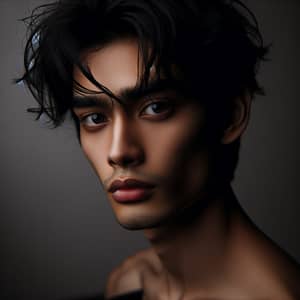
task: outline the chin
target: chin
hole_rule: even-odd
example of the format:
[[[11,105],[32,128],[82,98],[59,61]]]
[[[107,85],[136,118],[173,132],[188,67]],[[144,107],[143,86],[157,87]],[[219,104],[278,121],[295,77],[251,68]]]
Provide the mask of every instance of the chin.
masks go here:
[[[117,218],[117,221],[120,225],[122,227],[125,229],[130,230],[141,230],[155,228],[160,226],[163,222],[159,221],[151,220],[136,220],[138,219],[130,220],[118,220]]]
[[[170,209],[163,210],[161,207],[159,211],[152,211],[152,214],[149,213],[145,214],[145,211],[139,211],[134,214],[130,213],[120,212],[115,214],[117,222],[124,228],[128,230],[140,230],[153,229],[170,225],[187,225],[191,224],[195,220],[199,218],[209,203],[208,201],[194,201],[190,205],[183,207],[174,207]]]
[[[125,216],[120,217],[116,216],[117,222],[124,228],[128,230],[141,230],[152,229],[160,227],[169,224],[174,221],[174,213],[164,214],[166,215],[155,216],[151,215],[145,216],[145,215],[125,217]]]

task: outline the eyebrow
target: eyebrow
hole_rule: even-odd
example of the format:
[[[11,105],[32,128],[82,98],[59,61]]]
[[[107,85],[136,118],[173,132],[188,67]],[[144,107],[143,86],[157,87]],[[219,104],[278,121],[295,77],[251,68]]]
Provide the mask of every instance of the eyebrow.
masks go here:
[[[134,87],[128,87],[122,88],[119,92],[117,97],[112,93],[115,99],[124,101],[127,104],[133,103],[146,96],[156,93],[162,92],[168,90],[176,90],[176,85],[174,80],[163,79],[157,80],[159,79],[150,81],[145,87],[136,86]],[[105,108],[110,107],[108,100],[107,102],[107,97],[111,98],[111,95],[110,95],[104,91],[103,92],[97,93],[90,95],[79,95],[81,96],[75,94],[72,99],[72,108],[100,107]]]

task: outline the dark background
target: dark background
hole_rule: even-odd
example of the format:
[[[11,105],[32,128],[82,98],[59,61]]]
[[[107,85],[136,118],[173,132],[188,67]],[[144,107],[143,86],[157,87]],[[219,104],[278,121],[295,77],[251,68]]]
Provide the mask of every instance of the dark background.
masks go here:
[[[0,94],[1,98],[0,127],[0,187],[1,237],[0,260],[1,284],[0,299],[60,299],[101,293],[107,273],[125,257],[148,245],[141,232],[126,231],[117,224],[96,177],[77,143],[74,130],[70,122],[66,122],[63,127],[53,130],[47,128],[43,122],[34,122],[34,117],[25,112],[26,108],[36,104],[26,88],[11,84],[13,78],[21,74],[23,67],[22,51],[25,40],[25,26],[19,19],[30,14],[32,8],[47,1],[29,0],[0,0],[1,66]],[[300,262],[299,177],[300,162],[299,123],[300,101],[299,97],[300,73],[300,0],[250,0],[245,1],[256,14],[267,43],[273,42],[270,62],[263,64],[259,78],[266,90],[267,96],[257,98],[253,105],[252,118],[242,144],[241,157],[234,188],[244,208],[261,229]]]

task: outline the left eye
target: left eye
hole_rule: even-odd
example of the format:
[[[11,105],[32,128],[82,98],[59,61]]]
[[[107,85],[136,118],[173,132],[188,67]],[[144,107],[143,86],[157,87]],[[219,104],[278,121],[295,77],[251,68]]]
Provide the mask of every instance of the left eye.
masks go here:
[[[156,115],[162,113],[168,112],[171,108],[171,105],[166,101],[155,101],[157,102],[153,102],[146,106],[143,110],[143,114],[152,115]]]
[[[105,122],[106,121],[105,116],[99,113],[93,113],[91,114],[90,114],[81,118],[80,122],[87,126],[93,126],[101,124]]]

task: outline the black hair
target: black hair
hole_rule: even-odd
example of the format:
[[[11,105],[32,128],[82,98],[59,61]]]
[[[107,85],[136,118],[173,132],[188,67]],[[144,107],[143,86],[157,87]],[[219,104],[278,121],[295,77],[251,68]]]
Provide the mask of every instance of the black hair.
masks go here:
[[[73,70],[75,65],[101,91],[116,99],[109,89],[95,80],[88,68],[79,58],[84,50],[100,48],[116,39],[124,37],[133,37],[137,39],[142,57],[143,71],[139,78],[139,86],[147,85],[151,66],[156,65],[157,76],[163,73],[171,80],[177,80],[172,69],[175,65],[180,77],[178,85],[183,92],[199,100],[207,109],[209,119],[219,134],[223,131],[232,110],[233,99],[247,92],[253,97],[264,92],[256,80],[259,63],[264,60],[268,49],[264,44],[255,15],[240,0],[96,0],[61,0],[35,8],[31,16],[24,19],[28,25],[28,38],[25,48],[24,61],[25,71],[23,76],[17,80],[25,83],[39,104],[39,108],[31,108],[27,111],[38,113],[37,120],[44,112],[56,128],[63,122],[68,111],[70,111],[76,127],[78,139],[80,143],[80,131],[79,122],[71,108],[74,89],[79,93],[93,93],[74,81]],[[237,163],[240,142],[238,138],[234,143],[223,146],[222,155],[226,154],[225,166],[221,167],[225,176],[231,180]]]

